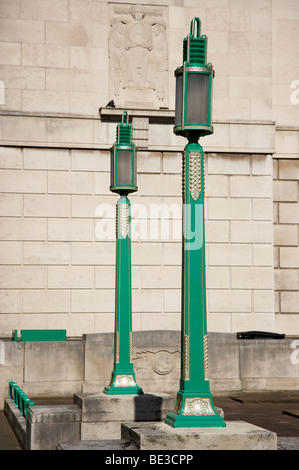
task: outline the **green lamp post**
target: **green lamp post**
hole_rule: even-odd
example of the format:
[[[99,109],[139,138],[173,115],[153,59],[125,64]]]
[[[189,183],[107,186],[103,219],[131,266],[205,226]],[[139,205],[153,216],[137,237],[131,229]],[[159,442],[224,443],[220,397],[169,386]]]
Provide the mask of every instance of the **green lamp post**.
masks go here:
[[[209,385],[208,368],[206,305],[205,247],[204,226],[204,161],[203,150],[198,141],[199,137],[212,133],[211,111],[213,70],[212,65],[206,63],[207,36],[200,36],[200,18],[194,18],[191,22],[190,34],[183,41],[183,66],[178,68],[175,72],[176,80],[176,101],[174,134],[186,136],[188,142],[183,153],[183,235],[182,258],[182,306],[181,329],[181,369],[180,388],[177,394],[176,408],[166,416],[165,422],[172,427],[203,427],[226,426],[222,417],[216,413]]]
[[[130,394],[137,395],[144,394],[142,390],[136,383],[132,357],[132,311],[131,288],[131,251],[130,216],[130,202],[127,196],[131,192],[137,191],[136,180],[136,161],[135,146],[131,139],[131,126],[128,119],[128,113],[125,111],[122,116],[122,121],[117,127],[117,140],[111,148],[111,181],[110,190],[120,195],[117,203],[116,218],[116,281],[115,314],[114,353],[114,366],[109,385],[104,388],[104,393],[109,395],[124,394]]]

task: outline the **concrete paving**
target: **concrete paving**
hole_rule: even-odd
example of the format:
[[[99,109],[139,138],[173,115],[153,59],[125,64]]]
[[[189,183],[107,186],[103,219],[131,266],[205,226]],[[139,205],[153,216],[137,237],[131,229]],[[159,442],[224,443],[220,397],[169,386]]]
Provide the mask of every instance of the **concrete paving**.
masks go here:
[[[235,393],[228,396],[214,396],[214,405],[223,409],[225,420],[241,420],[255,425],[276,433],[278,438],[278,449],[285,450],[299,450],[299,392],[260,392],[258,393]],[[0,450],[22,450],[8,423],[4,413],[0,411]],[[54,404],[73,403],[73,397],[67,399],[55,398],[57,399],[37,398],[34,400],[36,404]],[[100,445],[95,441],[90,443],[91,448],[95,449]],[[81,448],[89,448],[81,442]]]
[[[3,411],[0,411],[0,450],[22,450],[22,449],[7,420],[5,416]]]
[[[183,427],[174,428],[162,422],[154,423],[147,422],[135,423],[123,423],[122,428],[122,438],[134,444],[138,450],[147,450],[151,451],[160,450],[180,451],[197,450],[277,450],[277,434],[270,431],[242,421],[226,421],[226,427]]]
[[[224,412],[224,416],[226,420],[241,420],[267,429],[276,433],[278,437],[299,437],[299,418],[294,415],[289,415],[288,410],[294,410],[299,408],[299,392],[279,392],[271,393],[267,392],[261,393],[248,393],[232,394],[228,397],[214,397],[214,404],[222,408]]]

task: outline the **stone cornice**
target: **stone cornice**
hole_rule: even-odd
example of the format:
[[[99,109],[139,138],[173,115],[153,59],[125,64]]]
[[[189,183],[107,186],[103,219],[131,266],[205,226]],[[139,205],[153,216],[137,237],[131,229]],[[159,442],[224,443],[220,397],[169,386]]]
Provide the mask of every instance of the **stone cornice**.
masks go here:
[[[2,112],[0,116],[0,132],[2,145],[11,146],[66,148],[109,149],[115,139],[115,123],[119,122],[124,109],[120,108],[100,108],[98,116],[88,116],[68,114],[34,113],[27,113],[7,111]],[[214,120],[214,134],[204,137],[201,142],[205,150],[210,152],[275,153],[275,143],[276,125],[274,121],[238,120]],[[152,151],[182,151],[186,143],[186,139],[173,135],[174,110],[164,109],[126,109],[133,123],[133,139],[137,144],[137,148]]]

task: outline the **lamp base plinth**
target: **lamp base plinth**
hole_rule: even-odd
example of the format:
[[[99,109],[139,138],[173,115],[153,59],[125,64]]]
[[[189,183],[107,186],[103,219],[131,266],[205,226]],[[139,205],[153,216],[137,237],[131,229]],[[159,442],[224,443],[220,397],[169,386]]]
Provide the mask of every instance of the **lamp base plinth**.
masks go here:
[[[203,395],[192,393],[183,393],[179,391],[177,395],[177,399],[175,409],[166,416],[165,423],[174,428],[185,427],[225,427],[226,425],[224,420],[215,410],[211,395],[201,396]]]
[[[104,388],[103,392],[108,395],[142,395],[143,393],[142,389],[137,385],[135,378],[135,374],[119,374],[112,371],[112,376],[109,385]]]

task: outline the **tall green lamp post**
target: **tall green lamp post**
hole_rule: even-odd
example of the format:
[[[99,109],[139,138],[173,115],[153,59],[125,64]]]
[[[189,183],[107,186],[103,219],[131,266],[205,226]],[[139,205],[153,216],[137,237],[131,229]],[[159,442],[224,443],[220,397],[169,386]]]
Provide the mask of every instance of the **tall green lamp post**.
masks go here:
[[[194,18],[191,22],[190,33],[183,41],[183,65],[175,70],[176,84],[175,125],[173,133],[186,137],[188,141],[183,154],[183,235],[182,258],[182,307],[181,330],[181,369],[180,388],[177,394],[176,408],[166,416],[165,422],[172,427],[203,427],[226,426],[222,417],[216,413],[209,385],[208,369],[206,302],[205,255],[204,219],[204,161],[203,150],[198,141],[199,137],[213,133],[211,117],[212,81],[214,74],[212,64],[206,64],[206,58],[207,40],[206,36],[200,36],[200,18]]]
[[[114,353],[114,366],[109,385],[104,388],[104,393],[111,395],[126,395],[130,394],[137,395],[143,394],[142,390],[136,383],[132,357],[132,311],[131,288],[131,249],[130,216],[130,202],[127,196],[129,193],[137,191],[136,180],[136,161],[135,146],[131,139],[131,125],[129,124],[128,113],[124,111],[121,122],[117,127],[117,139],[111,149],[111,181],[110,190],[120,195],[117,203],[116,218],[116,281],[115,314]]]

